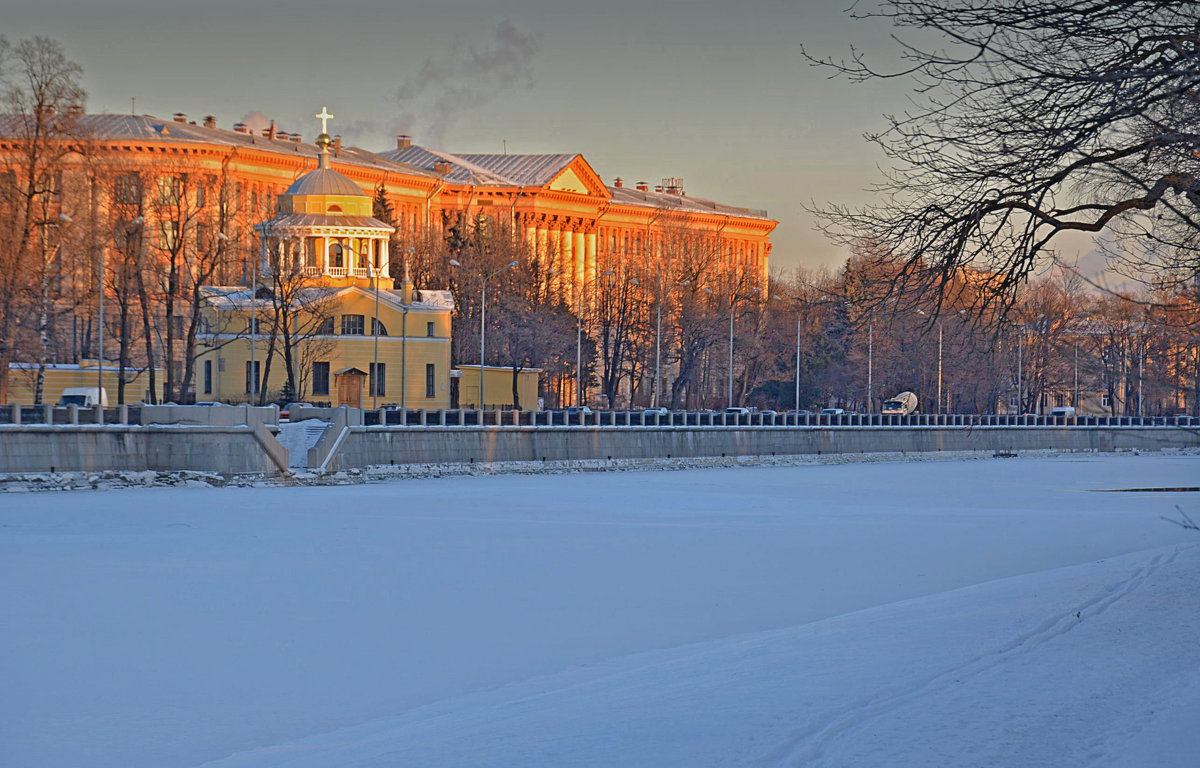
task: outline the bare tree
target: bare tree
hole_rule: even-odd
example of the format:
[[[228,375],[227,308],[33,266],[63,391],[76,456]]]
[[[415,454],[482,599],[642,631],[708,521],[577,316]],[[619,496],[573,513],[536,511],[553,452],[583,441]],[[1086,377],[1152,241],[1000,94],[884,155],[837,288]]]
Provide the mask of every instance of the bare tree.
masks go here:
[[[67,59],[59,42],[36,36],[12,46],[0,37],[0,89],[5,107],[4,132],[15,139],[16,149],[10,172],[3,181],[4,211],[0,219],[0,402],[7,402],[9,363],[13,360],[22,327],[32,318],[37,326],[39,370],[49,356],[51,285],[55,266],[48,261],[58,246],[53,229],[57,223],[57,206],[61,202],[63,157],[72,149],[70,143],[86,93],[79,84],[82,67]],[[33,264],[38,282],[31,297],[28,292],[27,271]]]
[[[1006,309],[1016,301],[1018,289],[1066,232],[1096,233],[1108,229],[1152,245],[1125,250],[1165,268],[1183,268],[1180,277],[1193,277],[1200,266],[1197,247],[1200,210],[1200,132],[1196,96],[1200,83],[1200,5],[1185,0],[885,0],[879,11],[849,11],[854,16],[887,18],[897,27],[904,61],[896,71],[882,72],[856,50],[847,60],[812,60],[856,81],[898,77],[912,83],[914,107],[903,115],[888,116],[886,130],[866,136],[890,157],[892,168],[877,188],[879,202],[857,210],[837,204],[819,211],[827,234],[843,244],[867,237],[905,264],[903,276],[909,284],[947,288],[963,268],[976,267],[994,274],[980,300]]]

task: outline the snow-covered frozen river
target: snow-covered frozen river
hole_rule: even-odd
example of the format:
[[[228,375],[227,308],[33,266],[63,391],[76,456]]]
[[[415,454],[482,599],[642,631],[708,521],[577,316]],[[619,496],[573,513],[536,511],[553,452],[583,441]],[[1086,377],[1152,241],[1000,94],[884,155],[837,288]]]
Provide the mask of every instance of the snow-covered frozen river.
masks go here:
[[[1124,765],[1131,755],[1169,765],[1172,753],[1200,746],[1186,718],[1200,713],[1200,535],[1162,521],[1181,507],[1200,520],[1200,493],[1106,493],[1100,489],[1196,486],[1200,477],[1198,455],[1075,456],[414,480],[345,487],[162,489],[0,495],[0,766],[218,766],[767,765]]]

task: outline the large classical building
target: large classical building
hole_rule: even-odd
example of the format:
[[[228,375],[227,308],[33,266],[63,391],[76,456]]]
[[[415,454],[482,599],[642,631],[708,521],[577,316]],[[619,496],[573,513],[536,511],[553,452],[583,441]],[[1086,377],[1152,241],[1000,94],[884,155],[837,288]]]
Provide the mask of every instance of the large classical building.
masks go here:
[[[205,317],[190,374],[182,358],[189,329],[187,306],[155,331],[160,355],[173,344],[167,383],[187,388],[198,399],[235,397],[256,374],[231,369],[233,349],[256,347],[250,338],[216,340],[225,324],[248,326],[235,286],[248,286],[260,269],[264,241],[295,243],[293,257],[302,273],[342,292],[346,301],[373,302],[379,285],[380,321],[394,332],[401,305],[446,308],[451,300],[428,291],[413,298],[388,284],[402,273],[403,262],[387,245],[412,247],[463,220],[502,222],[551,261],[555,288],[565,300],[577,298],[581,289],[618,262],[661,269],[668,242],[682,233],[705,241],[714,271],[737,272],[742,280],[765,281],[774,222],[763,212],[687,195],[679,179],[664,179],[662,185],[606,183],[581,155],[453,154],[421,146],[400,135],[395,148],[378,153],[344,145],[337,135],[319,145],[271,127],[253,132],[242,123],[225,130],[211,116],[196,122],[179,113],[169,120],[146,115],[85,114],[77,110],[62,115],[61,152],[49,169],[39,215],[53,224],[55,238],[75,240],[71,247],[42,247],[43,263],[86,248],[92,255],[67,276],[71,301],[56,332],[53,358],[35,363],[77,363],[96,354],[95,262],[102,261],[108,305],[104,338],[105,359],[112,360],[119,346],[113,316],[123,306],[122,322],[139,329],[136,290],[121,282],[120,266],[138,258],[173,266],[172,278],[145,289],[162,292],[169,281],[182,300],[195,285],[227,286],[206,291],[207,311],[226,313],[223,318]],[[0,129],[0,188],[22,189],[22,140],[11,115]],[[430,398],[419,368],[408,366],[410,402],[416,405],[446,402],[440,389]],[[395,214],[391,225],[371,219],[371,194],[381,190]],[[134,367],[147,365],[139,345],[123,351]],[[202,344],[215,344],[230,352],[224,367]],[[381,354],[392,371],[392,342],[380,336]],[[336,370],[361,368],[333,355],[327,362]],[[311,372],[299,377],[321,389],[325,378]],[[440,320],[432,320],[437,339],[450,336]],[[18,353],[5,362],[32,362],[14,341]],[[400,399],[386,389],[388,403]],[[337,385],[329,381],[331,401]]]

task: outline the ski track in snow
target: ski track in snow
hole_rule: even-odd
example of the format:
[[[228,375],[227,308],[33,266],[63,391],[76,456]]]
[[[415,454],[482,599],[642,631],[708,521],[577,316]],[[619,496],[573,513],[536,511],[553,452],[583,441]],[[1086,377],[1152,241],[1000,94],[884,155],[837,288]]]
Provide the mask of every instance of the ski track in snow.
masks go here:
[[[1030,653],[1042,645],[1071,631],[1083,620],[1100,615],[1141,586],[1159,568],[1174,561],[1178,555],[1178,550],[1168,554],[1156,555],[1127,578],[1108,587],[1105,592],[1070,608],[1056,616],[1049,618],[1032,631],[1017,635],[992,652],[974,658],[900,689],[858,700],[829,714],[818,723],[797,733],[759,764],[767,766],[794,766],[810,764],[820,765],[826,749],[834,740],[852,737],[854,732],[867,726],[871,720],[925,696],[934,696],[966,678],[972,678],[987,670],[1003,665],[1020,655]],[[1093,747],[1106,740],[1098,739]]]

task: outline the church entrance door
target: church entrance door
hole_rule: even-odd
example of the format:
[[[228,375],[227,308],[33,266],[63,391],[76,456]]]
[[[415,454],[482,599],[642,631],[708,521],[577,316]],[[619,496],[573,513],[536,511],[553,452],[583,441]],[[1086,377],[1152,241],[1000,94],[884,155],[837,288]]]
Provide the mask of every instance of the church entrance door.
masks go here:
[[[360,409],[362,401],[363,385],[366,377],[366,373],[355,368],[346,368],[334,373],[337,384],[338,404]]]

